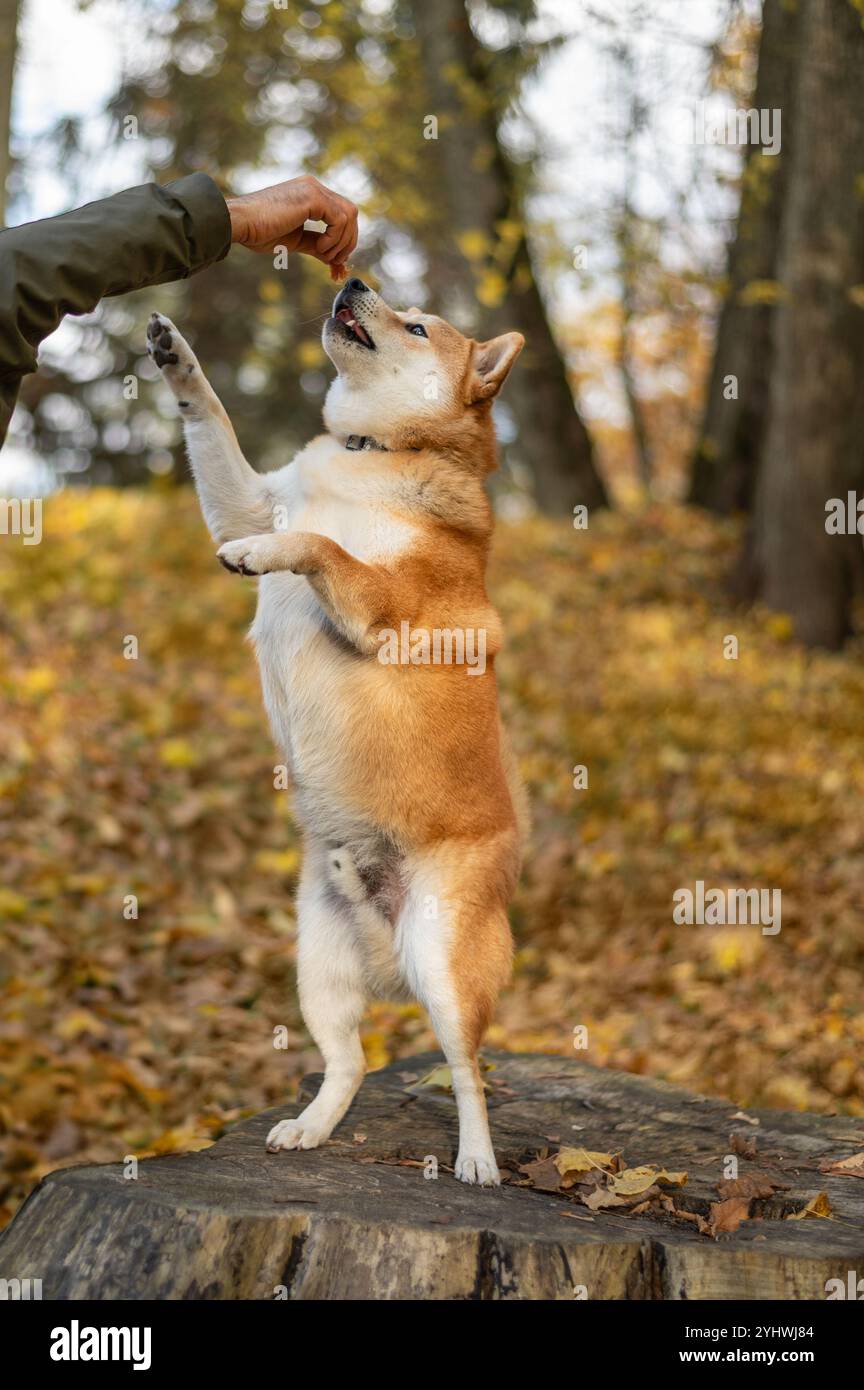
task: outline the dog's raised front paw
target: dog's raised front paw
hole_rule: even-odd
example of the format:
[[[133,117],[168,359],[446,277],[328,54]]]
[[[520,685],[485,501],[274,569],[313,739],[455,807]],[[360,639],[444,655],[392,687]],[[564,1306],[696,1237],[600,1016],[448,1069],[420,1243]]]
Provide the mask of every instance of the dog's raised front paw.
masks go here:
[[[159,368],[179,365],[179,354],[173,350],[175,337],[182,343],[174,326],[169,319],[153,312],[148,323],[147,332],[147,351]]]
[[[147,329],[147,351],[178,399],[178,403],[185,413],[195,414],[194,406],[201,403],[204,380],[198,362],[189,346],[170,319],[155,312],[150,317]]]
[[[464,1155],[458,1154],[455,1169],[455,1177],[462,1182],[484,1186],[500,1186],[500,1176],[498,1168],[493,1156]]]
[[[272,551],[272,537],[264,536],[247,537],[225,543],[217,550],[217,557],[222,565],[230,571],[249,576],[258,576],[268,572],[274,558]]]

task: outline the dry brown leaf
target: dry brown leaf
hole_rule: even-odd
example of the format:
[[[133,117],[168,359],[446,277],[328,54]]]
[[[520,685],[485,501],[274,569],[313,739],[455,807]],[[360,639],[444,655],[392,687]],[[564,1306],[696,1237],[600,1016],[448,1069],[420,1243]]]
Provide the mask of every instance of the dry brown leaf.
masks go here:
[[[582,1198],[583,1204],[593,1211],[603,1210],[611,1208],[626,1207],[633,1205],[635,1198],[622,1196],[615,1193],[608,1188],[599,1188]],[[659,1192],[659,1189],[649,1189],[651,1193]]]
[[[750,1217],[750,1199],[743,1197],[732,1197],[717,1203],[712,1203],[710,1209],[709,1227],[711,1234],[725,1233],[737,1230],[741,1223]]]
[[[540,1191],[557,1192],[562,1189],[562,1177],[552,1157],[541,1158],[520,1166],[518,1172],[530,1180],[531,1185]]]
[[[752,1159],[757,1157],[757,1140],[755,1135],[749,1135],[739,1132],[732,1132],[729,1140],[732,1152],[737,1155]]]
[[[821,1172],[838,1175],[864,1178],[864,1150],[845,1159],[837,1160],[823,1160],[819,1166]]]

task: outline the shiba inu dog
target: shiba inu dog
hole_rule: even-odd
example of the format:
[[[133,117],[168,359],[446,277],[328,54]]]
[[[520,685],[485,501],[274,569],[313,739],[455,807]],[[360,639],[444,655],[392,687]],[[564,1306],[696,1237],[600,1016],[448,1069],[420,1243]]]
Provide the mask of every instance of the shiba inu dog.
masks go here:
[[[483,482],[497,462],[490,407],[525,342],[515,331],[480,344],[418,308],[397,312],[360,280],[352,277],[337,296],[322,341],[337,373],[324,404],[325,430],[284,468],[259,476],[244,459],[228,418],[187,344],[169,319],[152,315],[147,347],[179,402],[189,457],[206,522],[228,570],[261,577],[253,635],[270,723],[291,775],[305,848],[297,901],[299,993],[304,1019],[325,1060],[325,1078],[317,1096],[297,1118],[279,1121],[268,1136],[267,1149],[313,1148],[326,1140],[347,1110],[365,1073],[359,1026],[368,999],[414,997],[425,1006],[451,1069],[460,1125],[455,1176],[468,1183],[499,1183],[476,1052],[512,963],[507,908],[517,878],[525,819],[522,795],[499,717],[493,662],[502,634],[483,582],[493,521]],[[470,664],[459,635],[483,633],[484,661]]]

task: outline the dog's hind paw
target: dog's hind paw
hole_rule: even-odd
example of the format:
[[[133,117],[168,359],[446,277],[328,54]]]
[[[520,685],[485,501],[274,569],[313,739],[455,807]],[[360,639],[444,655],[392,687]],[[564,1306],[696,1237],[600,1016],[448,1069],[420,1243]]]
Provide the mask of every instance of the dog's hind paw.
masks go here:
[[[457,1158],[455,1168],[455,1175],[457,1179],[465,1183],[483,1186],[500,1186],[500,1175],[494,1157],[466,1155],[459,1154]]]
[[[283,1120],[273,1127],[267,1137],[266,1148],[268,1152],[277,1152],[281,1150],[304,1149],[316,1148],[329,1134],[329,1130],[313,1124],[304,1123],[303,1114],[295,1120]]]

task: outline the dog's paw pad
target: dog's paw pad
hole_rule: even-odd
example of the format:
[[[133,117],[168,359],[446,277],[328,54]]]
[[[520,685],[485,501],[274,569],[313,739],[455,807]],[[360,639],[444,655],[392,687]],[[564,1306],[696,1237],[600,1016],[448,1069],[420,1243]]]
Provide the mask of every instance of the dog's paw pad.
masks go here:
[[[159,368],[183,366],[187,377],[194,372],[196,364],[190,349],[171,321],[155,311],[151,316],[147,327],[146,344],[148,353]]]
[[[500,1186],[500,1175],[494,1158],[460,1155],[457,1159],[455,1169],[455,1175],[457,1179],[465,1183],[483,1186]]]

